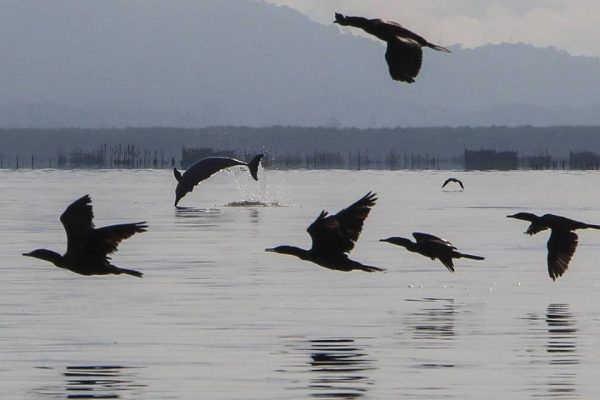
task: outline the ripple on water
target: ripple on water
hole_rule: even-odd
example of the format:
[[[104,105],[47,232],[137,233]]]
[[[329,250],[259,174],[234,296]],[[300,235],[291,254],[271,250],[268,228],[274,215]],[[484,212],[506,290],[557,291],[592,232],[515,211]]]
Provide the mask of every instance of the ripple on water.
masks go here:
[[[352,338],[293,338],[293,340],[285,345],[287,353],[291,359],[291,364],[279,371],[287,374],[287,380],[294,383],[290,390],[305,392],[311,397],[316,398],[341,399],[351,399],[363,397],[374,383],[373,379],[369,377],[369,371],[375,369],[375,361],[368,355],[367,346],[362,344],[367,338],[356,339]]]
[[[147,385],[137,383],[138,368],[119,365],[75,365],[62,368],[56,368],[38,367],[40,368],[54,370],[60,370],[64,380],[62,384],[50,385],[33,390],[37,394],[59,398],[78,399],[116,399],[133,396],[138,396],[141,388],[143,388]]]

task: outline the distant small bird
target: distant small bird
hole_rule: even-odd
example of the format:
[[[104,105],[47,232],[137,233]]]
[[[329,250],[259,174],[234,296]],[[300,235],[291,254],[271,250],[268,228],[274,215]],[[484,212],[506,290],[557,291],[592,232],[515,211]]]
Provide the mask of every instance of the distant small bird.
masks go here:
[[[444,188],[447,184],[451,182],[455,182],[459,184],[462,190],[464,190],[464,186],[462,182],[459,179],[451,177],[452,178],[449,178],[443,183],[442,188]]]
[[[409,239],[401,237],[392,237],[385,239],[379,241],[390,243],[404,247],[409,251],[418,253],[424,256],[429,257],[433,260],[438,259],[445,265],[450,272],[454,272],[454,268],[453,259],[466,258],[476,260],[484,260],[484,257],[461,253],[455,250],[457,249],[448,241],[430,234],[414,232],[413,235],[417,242],[413,242]]]
[[[548,252],[547,259],[548,272],[550,277],[555,280],[566,272],[570,261],[575,252],[578,242],[578,236],[574,231],[578,229],[600,229],[600,225],[594,225],[581,222],[557,215],[547,214],[540,216],[531,213],[522,212],[512,215],[508,215],[507,218],[513,218],[527,221],[531,223],[525,233],[532,235],[547,229],[551,229],[551,233],[547,245]]]
[[[186,170],[183,174],[175,168],[173,169],[174,175],[178,183],[175,190],[176,196],[174,205],[177,206],[178,202],[200,182],[208,178],[217,172],[223,169],[238,165],[247,166],[252,177],[258,181],[258,167],[264,154],[259,154],[248,163],[231,158],[223,157],[211,157],[203,159],[195,163]]]
[[[142,278],[142,272],[117,267],[111,264],[108,255],[117,251],[117,246],[121,241],[130,237],[136,233],[146,231],[147,226],[145,222],[130,223],[108,226],[96,229],[92,221],[93,217],[90,195],[85,195],[68,206],[59,219],[64,226],[67,236],[67,250],[63,256],[53,251],[45,249],[38,249],[24,255],[48,261],[60,268],[63,268],[82,275],[126,274]]]
[[[394,22],[386,22],[380,19],[367,19],[362,17],[352,16],[345,16],[339,13],[335,13],[335,19],[334,23],[344,26],[351,26],[363,29],[366,32],[386,42],[387,46],[385,57],[389,68],[389,72],[393,80],[413,83],[421,68],[423,55],[422,52],[422,47],[428,47],[439,51],[450,52],[450,50],[444,47],[430,43],[422,37]]]
[[[328,269],[343,271],[359,270],[368,272],[383,271],[383,269],[362,264],[356,261],[349,259],[347,253],[351,251],[359,237],[363,224],[376,200],[376,195],[370,192],[348,207],[333,215],[329,215],[324,210],[308,228],[307,231],[312,239],[312,247],[308,250],[286,245],[268,249],[265,251],[293,255],[304,260],[310,261]]]

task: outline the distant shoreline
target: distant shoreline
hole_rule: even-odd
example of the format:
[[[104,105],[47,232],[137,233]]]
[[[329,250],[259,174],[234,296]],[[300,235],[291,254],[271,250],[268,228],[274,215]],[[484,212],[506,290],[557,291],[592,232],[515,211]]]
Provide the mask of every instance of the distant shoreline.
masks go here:
[[[202,128],[176,128],[168,127],[85,129],[75,128],[52,129],[38,128],[0,128],[0,168],[15,168],[18,156],[20,167],[31,167],[31,157],[39,167],[58,166],[61,157],[65,166],[78,157],[104,157],[104,162],[108,163],[109,152],[126,160],[136,160],[139,164],[131,167],[168,167],[181,165],[183,148],[200,149],[212,154],[223,152],[242,158],[258,153],[266,154],[265,164],[270,168],[349,169],[443,169],[464,167],[465,150],[479,151],[516,152],[519,159],[555,163],[529,168],[558,169],[569,168],[569,159],[575,154],[587,153],[590,169],[596,169],[594,156],[600,153],[600,126],[511,127],[501,126],[479,127],[383,128],[369,129],[326,127],[304,127],[276,126],[260,128],[254,127],[217,126]]]

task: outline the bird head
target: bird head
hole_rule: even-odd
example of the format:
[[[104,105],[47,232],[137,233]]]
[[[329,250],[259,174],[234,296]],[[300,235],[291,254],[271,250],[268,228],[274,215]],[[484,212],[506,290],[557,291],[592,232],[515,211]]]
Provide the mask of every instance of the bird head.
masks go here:
[[[348,25],[346,21],[346,18],[343,14],[339,13],[335,13],[335,19],[333,22],[338,24],[344,26]]]
[[[508,215],[507,218],[512,218],[532,222],[538,218],[535,214],[524,212],[520,212],[512,215]]]
[[[41,259],[52,263],[56,265],[61,261],[62,257],[61,255],[53,251],[45,249],[37,249],[28,253],[24,253],[21,255],[25,256]]]
[[[409,239],[401,237],[390,237],[388,238],[379,240],[382,242],[386,242],[404,247],[407,247],[413,245],[414,243]]]
[[[283,245],[272,248],[268,248],[264,250],[268,252],[273,252],[283,254],[296,255],[297,251],[296,252],[297,248],[293,246],[292,246]]]

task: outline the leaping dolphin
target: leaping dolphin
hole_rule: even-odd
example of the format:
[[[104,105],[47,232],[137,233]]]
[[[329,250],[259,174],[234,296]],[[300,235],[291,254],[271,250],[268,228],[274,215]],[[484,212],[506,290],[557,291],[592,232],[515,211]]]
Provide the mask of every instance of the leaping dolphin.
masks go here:
[[[176,196],[174,205],[177,206],[178,202],[200,182],[208,178],[217,172],[223,169],[238,165],[243,165],[248,167],[251,175],[256,180],[258,180],[257,174],[259,164],[264,154],[259,154],[252,159],[249,163],[244,162],[236,159],[224,157],[211,157],[203,159],[195,163],[182,174],[175,167],[173,171],[174,175],[178,182],[175,192]]]

